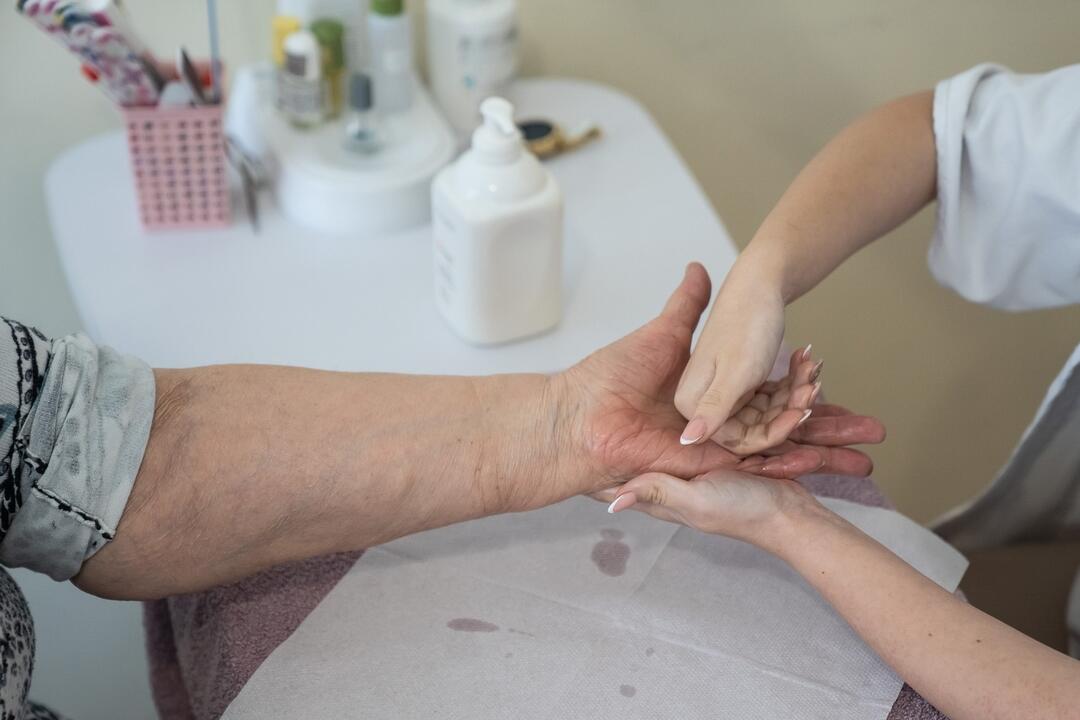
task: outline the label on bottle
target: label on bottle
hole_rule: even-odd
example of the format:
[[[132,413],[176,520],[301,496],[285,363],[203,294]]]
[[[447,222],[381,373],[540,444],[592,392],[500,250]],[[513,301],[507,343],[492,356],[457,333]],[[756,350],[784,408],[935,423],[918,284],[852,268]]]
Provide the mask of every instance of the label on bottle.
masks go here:
[[[324,85],[320,80],[308,80],[282,72],[278,72],[277,105],[280,110],[291,119],[303,122],[317,122],[323,118],[325,106]]]
[[[501,90],[516,74],[518,30],[515,25],[496,32],[476,35],[463,35],[459,38],[457,50],[461,71],[461,80],[464,86],[482,99]]]
[[[457,237],[457,232],[439,203],[435,203],[433,207],[433,238],[436,297],[439,304],[446,310],[454,306],[456,299],[456,285],[454,275],[454,260],[455,250],[451,247],[452,241]]]
[[[540,333],[556,325],[561,317],[562,255],[562,215],[557,193],[547,193],[545,202],[520,205],[472,226],[454,207],[454,201],[441,192],[437,180],[433,203],[433,257],[436,303],[455,331],[469,341],[483,344],[500,343]]]

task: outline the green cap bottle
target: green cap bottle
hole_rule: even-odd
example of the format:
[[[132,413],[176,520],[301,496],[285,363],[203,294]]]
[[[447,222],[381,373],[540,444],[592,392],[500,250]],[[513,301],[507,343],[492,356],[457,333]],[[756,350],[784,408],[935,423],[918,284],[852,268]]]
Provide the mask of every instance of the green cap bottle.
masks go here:
[[[328,19],[320,19],[311,24],[310,30],[315,36],[323,50],[326,69],[332,72],[342,69],[345,64],[344,26],[339,21]]]
[[[376,14],[380,15],[389,16],[401,15],[404,10],[404,0],[372,0],[371,5],[371,11]]]

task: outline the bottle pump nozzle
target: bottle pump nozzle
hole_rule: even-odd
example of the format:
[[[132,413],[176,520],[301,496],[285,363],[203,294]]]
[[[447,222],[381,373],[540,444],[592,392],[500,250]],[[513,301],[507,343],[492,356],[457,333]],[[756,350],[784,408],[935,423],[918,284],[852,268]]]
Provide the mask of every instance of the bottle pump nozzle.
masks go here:
[[[524,149],[521,140],[521,134],[514,121],[514,108],[510,102],[500,97],[489,97],[480,104],[480,112],[483,118],[483,123],[473,134],[473,149],[485,160],[491,162],[510,162],[518,158]]]
[[[506,135],[515,135],[518,131],[513,119],[514,108],[510,102],[500,97],[490,97],[483,101],[480,107],[480,112],[486,124],[498,130]]]

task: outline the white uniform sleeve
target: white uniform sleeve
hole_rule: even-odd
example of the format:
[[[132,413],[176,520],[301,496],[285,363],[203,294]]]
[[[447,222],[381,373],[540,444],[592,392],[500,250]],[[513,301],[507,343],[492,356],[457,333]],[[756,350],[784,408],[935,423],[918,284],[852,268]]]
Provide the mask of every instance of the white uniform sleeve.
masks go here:
[[[934,128],[937,150],[938,188],[938,223],[929,254],[929,266],[935,278],[967,299],[1009,310],[1051,307],[1080,302],[1080,64],[1039,75],[1019,75],[999,66],[982,65],[939,83],[934,96]]]

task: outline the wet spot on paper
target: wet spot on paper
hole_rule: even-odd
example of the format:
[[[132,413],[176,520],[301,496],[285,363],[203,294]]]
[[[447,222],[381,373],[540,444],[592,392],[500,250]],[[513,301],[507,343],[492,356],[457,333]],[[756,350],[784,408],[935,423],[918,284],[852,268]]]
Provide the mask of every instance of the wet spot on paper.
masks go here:
[[[596,543],[591,554],[591,559],[600,571],[606,575],[614,577],[624,575],[630,554],[630,547],[621,541],[623,535],[622,531],[611,529],[603,529],[600,534],[604,539]]]
[[[447,622],[447,627],[453,630],[465,632],[494,632],[500,629],[497,625],[479,619],[467,618],[457,618]]]
[[[537,637],[532,633],[520,630],[513,628],[508,628],[508,632],[513,634],[517,634],[529,637]]]
[[[624,684],[620,686],[620,693],[625,697],[633,697],[636,693],[636,689],[633,685]]]

